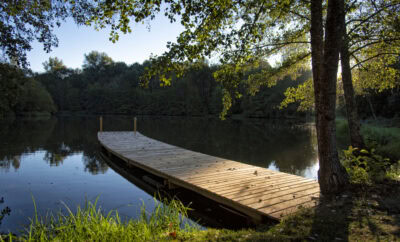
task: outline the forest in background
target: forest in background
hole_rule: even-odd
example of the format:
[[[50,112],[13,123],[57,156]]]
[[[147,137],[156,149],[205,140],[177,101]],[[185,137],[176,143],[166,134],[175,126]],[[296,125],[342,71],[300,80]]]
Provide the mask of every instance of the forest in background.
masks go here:
[[[220,83],[215,80],[213,73],[222,67],[218,65],[211,65],[205,61],[199,61],[188,65],[187,70],[182,77],[173,77],[170,85],[166,86],[157,78],[152,78],[145,87],[140,78],[151,63],[147,60],[142,64],[136,63],[129,65],[122,62],[115,62],[105,53],[94,51],[85,55],[84,62],[81,69],[72,69],[65,66],[59,58],[51,58],[43,64],[45,69],[45,73],[34,73],[29,70],[23,70],[9,64],[0,63],[0,117],[10,115],[35,116],[58,114],[117,114],[140,115],[191,116],[217,116],[221,113],[223,106],[223,88]],[[282,109],[281,104],[285,97],[285,91],[289,88],[297,87],[311,78],[310,70],[306,70],[296,78],[287,76],[272,86],[262,86],[254,96],[246,92],[246,87],[238,87],[242,96],[234,99],[227,116],[236,115],[246,118],[304,118],[309,110],[299,110],[299,103],[291,103]],[[373,90],[364,90],[362,95],[356,96],[360,116],[364,119],[375,117],[394,118],[400,115],[400,88],[379,91]],[[245,73],[242,79],[246,79],[246,75],[273,69],[267,62]],[[345,117],[346,113],[343,95],[338,96],[338,112]]]

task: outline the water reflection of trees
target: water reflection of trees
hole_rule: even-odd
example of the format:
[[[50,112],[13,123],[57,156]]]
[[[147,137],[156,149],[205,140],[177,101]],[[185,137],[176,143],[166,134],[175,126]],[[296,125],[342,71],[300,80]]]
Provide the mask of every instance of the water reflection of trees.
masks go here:
[[[315,134],[309,126],[301,126],[279,120],[272,121],[260,120],[232,121],[223,121],[216,119],[192,118],[164,118],[151,117],[138,119],[139,131],[155,139],[192,150],[216,156],[264,167],[268,167],[273,163],[279,170],[292,173],[299,174],[305,169],[315,164],[316,156],[315,145],[312,141]],[[98,122],[98,117],[66,117],[35,121],[21,120],[0,123],[0,169],[6,171],[12,167],[17,170],[20,165],[20,155],[41,150],[45,152],[44,160],[51,166],[60,166],[68,156],[78,153],[83,153],[83,165],[85,170],[93,174],[103,173],[107,171],[108,167],[102,160],[95,157],[99,149],[97,140]],[[112,116],[104,118],[103,130],[133,130],[133,118]]]
[[[1,227],[2,221],[5,217],[5,216],[9,216],[11,212],[11,209],[7,206],[3,208],[2,206],[1,208],[1,206],[4,202],[4,198],[2,197],[0,197],[0,225]]]
[[[313,133],[310,126],[298,125],[280,120],[274,120],[270,121],[262,120],[228,121],[197,119],[181,119],[173,118],[168,120],[151,118],[153,119],[147,119],[139,120],[139,128],[144,134],[159,140],[192,150],[263,167],[268,167],[274,160],[274,165],[281,171],[299,174],[305,169],[314,165],[316,161],[316,153],[312,139]]]
[[[5,171],[9,170],[11,166],[18,170],[20,165],[20,161],[19,157],[24,154],[39,151],[45,151],[44,160],[51,166],[60,166],[67,157],[77,153],[83,153],[83,163],[86,171],[96,174],[106,172],[108,167],[103,161],[96,159],[96,153],[98,149],[97,134],[97,119],[93,117],[76,117],[74,118],[55,118],[44,120],[26,120],[2,121],[0,129],[1,140],[0,141],[0,169]]]

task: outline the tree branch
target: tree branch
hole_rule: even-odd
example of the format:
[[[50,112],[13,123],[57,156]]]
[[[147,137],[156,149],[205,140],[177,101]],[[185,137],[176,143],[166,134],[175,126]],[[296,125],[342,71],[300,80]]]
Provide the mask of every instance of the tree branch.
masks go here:
[[[398,41],[400,40],[400,38],[395,38],[393,39],[376,39],[375,41],[367,43],[361,46],[360,46],[354,50],[349,53],[352,54],[353,54],[367,47],[372,45],[377,44],[383,41],[383,42],[387,42]]]
[[[357,63],[350,68],[352,69],[356,67],[361,65],[362,67],[362,64],[371,60],[380,56],[387,55],[399,55],[399,53],[391,52],[386,52],[384,53],[380,53],[376,55],[370,57],[361,61],[357,61],[359,62]],[[355,57],[354,55],[351,56]],[[364,69],[366,69],[365,67]]]

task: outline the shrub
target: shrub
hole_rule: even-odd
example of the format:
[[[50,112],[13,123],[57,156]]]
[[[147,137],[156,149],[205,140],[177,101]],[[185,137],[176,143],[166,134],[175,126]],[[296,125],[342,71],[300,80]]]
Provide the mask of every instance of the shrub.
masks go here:
[[[353,148],[351,145],[348,149],[343,151],[343,156],[342,160],[345,167],[347,171],[350,176],[350,181],[354,184],[367,185],[371,185],[374,183],[378,183],[386,179],[393,178],[393,176],[399,174],[399,164],[394,164],[390,162],[390,159],[382,157],[381,155],[376,154],[375,149],[368,150],[364,149],[359,150],[358,148]]]

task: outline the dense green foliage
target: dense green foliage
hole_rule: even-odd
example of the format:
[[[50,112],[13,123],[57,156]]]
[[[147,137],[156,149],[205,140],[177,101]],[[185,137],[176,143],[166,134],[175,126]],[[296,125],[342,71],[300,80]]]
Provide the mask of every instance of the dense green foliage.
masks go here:
[[[385,158],[380,155],[376,154],[375,149],[371,149],[370,151],[363,149],[359,150],[350,146],[348,150],[344,150],[342,162],[343,162],[350,177],[351,182],[362,185],[371,185],[375,183],[379,183],[386,179],[396,178],[400,172],[400,159],[399,162],[392,163],[389,158]]]
[[[375,91],[370,89],[365,91],[365,94],[356,96],[357,98],[357,107],[362,118],[375,117],[393,118],[400,117],[400,88],[398,87],[396,88],[390,89],[380,92]]]
[[[43,87],[41,83],[30,77],[27,73],[13,66],[6,64],[0,64],[0,117],[13,113],[32,116],[45,114],[48,115],[55,112],[56,108],[50,95],[47,90]]]
[[[215,75],[220,75],[225,66],[213,65],[200,61],[187,66],[185,75],[171,78],[171,84],[166,86],[158,78],[152,78],[145,87],[141,78],[150,64],[146,61],[142,64],[135,63],[130,65],[120,62],[115,62],[104,53],[94,51],[86,55],[82,69],[71,69],[65,66],[59,58],[51,58],[43,64],[46,72],[34,75],[7,64],[1,64],[0,87],[2,91],[0,95],[0,112],[1,116],[11,113],[30,115],[40,115],[52,113],[56,111],[69,112],[115,114],[192,116],[219,115],[223,109],[224,85],[216,80]],[[243,117],[271,118],[294,117],[302,117],[313,103],[312,86],[310,88],[310,71],[304,71],[294,82],[290,76],[285,77],[271,86],[261,86],[257,92],[248,92],[245,80],[250,76],[275,70],[268,65],[264,67],[250,68],[240,76],[234,78],[242,78],[242,83],[237,87],[240,95],[236,96],[232,93],[232,106],[227,115],[239,115]],[[382,92],[375,92],[371,90],[368,94],[358,95],[357,100],[361,118],[370,118],[375,115],[390,118],[400,114],[399,106],[400,98],[398,89],[392,89]],[[299,84],[309,89],[309,95],[305,96],[304,102],[292,103],[288,98],[298,99],[296,89]],[[345,105],[339,97],[339,111],[345,116]],[[310,104],[303,105],[305,101]]]
[[[62,62],[56,58],[51,58],[44,64],[46,72],[35,76],[36,80],[40,81],[50,93],[59,111],[94,113],[152,115],[185,115],[192,116],[219,115],[222,110],[223,86],[215,80],[213,73],[221,69],[222,67],[201,61],[188,65],[185,75],[179,77],[175,76],[171,79],[170,85],[164,85],[158,78],[152,78],[144,88],[141,78],[149,64],[147,61],[142,64],[135,63],[129,66],[121,62],[115,62],[105,54],[94,51],[86,55],[82,70],[73,70],[64,66]],[[304,113],[296,113],[297,105],[292,105],[284,110],[279,110],[279,106],[284,97],[283,93],[286,88],[297,85],[309,77],[310,72],[304,72],[295,82],[288,76],[273,87],[264,87],[257,94],[246,93],[244,87],[242,96],[233,100],[233,107],[229,114],[238,114],[247,117],[266,117],[270,118],[283,117],[296,117]],[[248,75],[263,71],[263,68],[255,68],[244,74]]]

